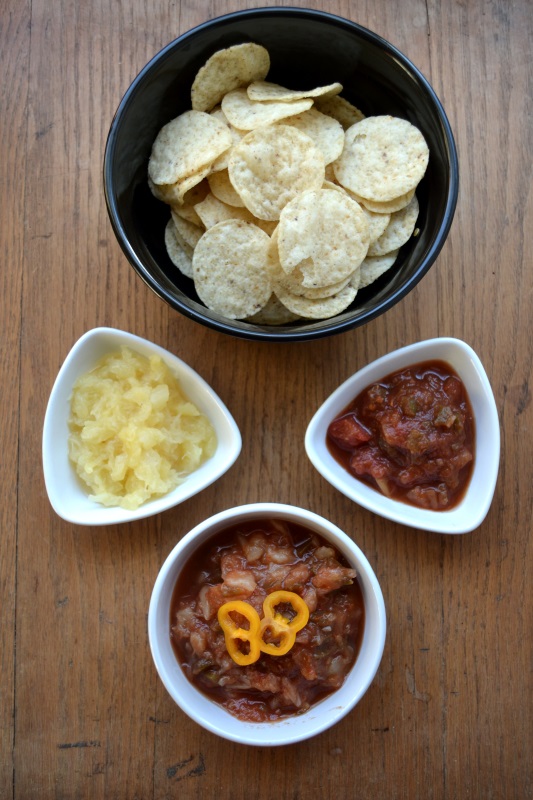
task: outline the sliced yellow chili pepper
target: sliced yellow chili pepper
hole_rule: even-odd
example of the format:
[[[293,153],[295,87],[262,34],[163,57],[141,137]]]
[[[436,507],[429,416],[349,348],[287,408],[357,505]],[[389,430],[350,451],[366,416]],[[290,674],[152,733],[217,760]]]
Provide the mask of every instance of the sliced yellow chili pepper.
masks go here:
[[[236,600],[227,602],[219,608],[217,616],[225,637],[226,648],[233,661],[242,667],[256,662],[260,655],[260,642],[259,638],[260,620],[258,613],[250,604],[243,601]],[[237,612],[246,618],[249,623],[249,628],[245,629],[237,625],[230,615],[232,611]],[[240,650],[238,640],[249,642],[249,653],[244,653]]]
[[[296,633],[306,625],[309,618],[309,610],[304,600],[295,593],[283,590],[279,590],[268,595],[265,599],[263,605],[264,617],[261,622],[260,635],[261,640],[260,645],[261,650],[267,654],[280,656],[286,654],[295,643]],[[286,618],[280,613],[276,611],[276,606],[282,603],[290,604],[296,615],[290,620]],[[264,636],[269,631],[279,640],[279,644],[264,642]]]
[[[253,607],[245,601],[230,601],[222,605],[218,611],[218,620],[224,632],[226,647],[231,658],[241,667],[254,663],[260,656],[261,651],[271,655],[278,656],[286,654],[295,643],[296,633],[307,624],[309,617],[309,610],[304,600],[295,593],[283,590],[279,590],[268,595],[263,602],[264,617],[262,621]],[[276,611],[276,607],[283,603],[289,604],[296,613],[292,619],[288,619]],[[230,615],[232,611],[238,612],[249,621],[249,629],[240,628]],[[243,653],[238,644],[239,640],[249,642],[249,653]],[[278,640],[277,644],[264,642],[264,636],[268,632]]]
[[[269,655],[280,656],[285,654],[291,649],[295,642],[296,633],[288,628],[287,626],[272,618],[265,618],[261,621],[260,636],[260,650]],[[264,637],[269,631],[280,643],[269,643],[264,641]]]
[[[284,624],[296,633],[300,630],[307,624],[309,617],[309,609],[302,597],[293,592],[284,590],[278,590],[268,595],[263,602],[263,609],[265,618],[269,616]],[[296,613],[295,617],[291,620],[286,619],[283,615],[275,611],[276,607],[283,603],[290,604],[292,608]]]

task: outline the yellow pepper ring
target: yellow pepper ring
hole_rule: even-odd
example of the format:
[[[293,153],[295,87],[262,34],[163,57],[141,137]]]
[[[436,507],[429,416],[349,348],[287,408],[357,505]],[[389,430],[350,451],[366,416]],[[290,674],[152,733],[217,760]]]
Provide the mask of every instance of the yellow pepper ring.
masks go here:
[[[274,656],[284,655],[291,649],[295,642],[296,633],[306,625],[309,618],[309,610],[304,600],[297,594],[282,589],[267,596],[263,604],[264,617],[262,621],[253,607],[245,601],[230,601],[222,605],[218,611],[218,620],[224,633],[227,651],[236,664],[242,666],[250,665],[259,659],[261,651]],[[292,619],[288,619],[274,609],[282,603],[288,603],[296,613]],[[240,628],[230,615],[232,611],[237,612],[249,621],[249,629]],[[268,631],[279,640],[278,644],[264,642],[264,636]],[[249,653],[243,653],[239,648],[238,640],[249,642]]]
[[[272,593],[265,598],[263,605],[264,617],[261,622],[260,635],[261,640],[260,647],[263,652],[272,655],[285,655],[295,643],[296,633],[306,625],[309,618],[309,609],[301,597],[295,593],[283,590],[279,590]],[[290,620],[286,618],[280,613],[276,611],[276,606],[282,603],[290,604],[296,615]],[[279,644],[264,642],[264,636],[269,631],[279,640]]]
[[[244,666],[254,663],[260,656],[260,643],[259,639],[260,619],[256,611],[250,604],[243,601],[236,600],[228,602],[219,608],[217,616],[225,637],[226,648],[233,661],[239,665]],[[239,627],[230,615],[231,612],[237,612],[246,618],[249,623],[249,629]],[[238,640],[249,642],[249,653],[243,653],[239,648]]]
[[[261,621],[260,636],[260,648],[264,653],[276,656],[280,656],[285,654],[291,649],[295,642],[296,634],[285,625],[277,620],[272,618],[265,618]],[[279,644],[265,642],[264,638],[268,631],[279,641]]]
[[[309,617],[309,609],[304,600],[297,594],[293,592],[282,590],[278,590],[268,595],[263,602],[264,617],[270,617],[279,622],[283,622],[287,627],[296,633],[300,630],[307,624]],[[290,621],[274,610],[282,603],[290,604],[292,608],[296,613],[295,617]]]

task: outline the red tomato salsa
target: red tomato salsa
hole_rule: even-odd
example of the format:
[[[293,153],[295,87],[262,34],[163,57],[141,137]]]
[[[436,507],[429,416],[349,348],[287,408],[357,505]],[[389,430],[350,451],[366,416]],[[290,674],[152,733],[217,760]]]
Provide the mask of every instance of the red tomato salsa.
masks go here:
[[[170,619],[170,635],[174,651],[187,678],[199,689],[240,719],[257,722],[271,721],[304,711],[342,685],[358,654],[364,630],[364,606],[361,588],[355,572],[335,549],[318,535],[302,526],[280,520],[256,520],[228,527],[199,549],[182,570],[173,594]],[[262,616],[264,599],[278,589],[297,593],[309,607],[310,617],[304,628],[298,631],[292,648],[284,655],[262,654],[253,664],[240,666],[233,661],[226,648],[224,634],[217,618],[218,609],[230,600],[245,600]],[[245,627],[244,620],[236,619],[240,626]]]
[[[461,500],[470,479],[473,465],[475,436],[474,420],[468,396],[461,380],[449,365],[439,360],[418,364],[390,375],[366,388],[327,428],[327,444],[332,455],[351,473],[388,496],[416,506],[434,510],[449,510]]]

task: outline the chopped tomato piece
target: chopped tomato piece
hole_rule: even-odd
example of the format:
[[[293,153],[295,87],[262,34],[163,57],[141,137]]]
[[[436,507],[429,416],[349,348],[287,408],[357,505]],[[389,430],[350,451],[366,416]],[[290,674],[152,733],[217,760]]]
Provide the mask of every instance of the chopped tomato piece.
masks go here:
[[[371,433],[364,428],[357,420],[354,414],[348,414],[333,421],[330,425],[328,431],[329,436],[335,441],[338,446],[344,449],[351,449],[367,442],[371,439]]]

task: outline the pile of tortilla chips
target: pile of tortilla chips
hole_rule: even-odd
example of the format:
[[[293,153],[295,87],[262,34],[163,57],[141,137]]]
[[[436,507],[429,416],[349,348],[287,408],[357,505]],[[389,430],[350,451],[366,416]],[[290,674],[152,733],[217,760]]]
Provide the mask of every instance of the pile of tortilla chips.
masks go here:
[[[168,255],[177,268],[194,282],[198,296],[206,306],[226,317],[277,326],[302,318],[312,320],[327,319],[350,307],[359,289],[369,285],[394,264],[401,246],[414,234],[419,208],[415,191],[426,170],[430,153],[422,133],[406,120],[388,115],[367,117],[341,95],[341,83],[297,91],[266,81],[270,66],[269,52],[257,43],[243,43],[214,53],[196,75],[191,90],[191,109],[164,125],[154,142],[149,163],[149,185],[155,197],[169,205],[172,213],[164,234]]]

